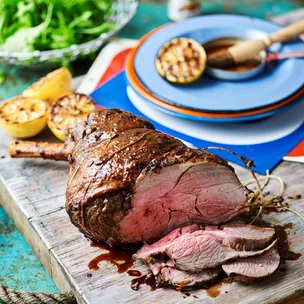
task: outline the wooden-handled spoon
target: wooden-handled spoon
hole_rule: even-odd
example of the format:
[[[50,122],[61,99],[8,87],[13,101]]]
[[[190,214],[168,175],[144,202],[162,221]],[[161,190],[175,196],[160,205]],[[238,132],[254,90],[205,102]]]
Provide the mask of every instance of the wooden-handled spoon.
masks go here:
[[[244,62],[252,58],[261,51],[266,49],[270,47],[273,43],[280,42],[284,42],[290,40],[303,33],[304,33],[304,20],[301,20],[282,29],[272,34],[266,36],[262,39],[254,40],[248,40],[235,45],[228,48],[227,51],[222,51],[208,56],[208,64],[214,67],[219,68],[226,68],[232,65]]]

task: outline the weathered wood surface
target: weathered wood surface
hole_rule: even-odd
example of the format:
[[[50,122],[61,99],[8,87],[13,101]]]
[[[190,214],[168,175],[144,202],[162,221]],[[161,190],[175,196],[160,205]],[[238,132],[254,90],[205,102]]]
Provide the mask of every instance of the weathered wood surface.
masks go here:
[[[220,295],[214,299],[210,298],[203,289],[193,292],[200,299],[196,299],[191,296],[184,299],[183,294],[172,290],[160,289],[151,293],[148,287],[142,286],[139,291],[133,291],[130,287],[131,278],[125,274],[119,275],[113,266],[104,262],[100,264],[100,271],[88,271],[88,262],[102,252],[98,249],[90,247],[87,241],[70,222],[64,208],[65,200],[64,196],[68,173],[68,164],[64,162],[58,162],[33,159],[10,159],[7,152],[7,146],[11,138],[0,130],[0,199],[1,203],[31,246],[49,273],[62,291],[73,290],[79,303],[192,303],[196,302],[211,303],[250,303],[254,304],[273,303],[279,302],[286,303],[287,298],[295,299],[303,296],[304,288],[304,255],[299,260],[287,262],[287,272],[278,271],[274,276],[262,282],[247,286],[236,283],[229,285],[223,285]],[[284,179],[287,185],[285,196],[302,195],[302,199],[296,200],[291,204],[292,208],[303,214],[304,210],[304,165],[284,162],[273,172]],[[304,224],[294,214],[289,213],[271,214],[267,217],[275,222],[279,220],[282,224],[290,222],[294,222],[294,228],[289,237],[293,251],[304,253]],[[244,169],[236,168],[242,181],[250,177]],[[145,273],[146,267],[138,263],[133,267]],[[39,139],[54,139],[49,133],[45,132]],[[90,272],[93,277],[87,277]],[[303,303],[301,298],[298,303]],[[288,303],[294,303],[293,299]]]

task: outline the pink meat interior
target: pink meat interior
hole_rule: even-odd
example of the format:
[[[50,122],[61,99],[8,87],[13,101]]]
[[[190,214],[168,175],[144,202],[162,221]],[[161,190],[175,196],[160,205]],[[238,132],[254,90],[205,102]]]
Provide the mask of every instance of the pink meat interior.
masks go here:
[[[229,168],[220,164],[210,163],[186,163],[164,168],[159,172],[152,171],[137,183],[132,202],[132,212],[125,216],[120,225],[122,238],[127,242],[146,240],[152,241],[161,237],[176,228],[194,223],[203,224],[212,224],[214,225],[225,222],[240,213],[246,210],[244,206],[246,199],[246,193],[233,171]]]

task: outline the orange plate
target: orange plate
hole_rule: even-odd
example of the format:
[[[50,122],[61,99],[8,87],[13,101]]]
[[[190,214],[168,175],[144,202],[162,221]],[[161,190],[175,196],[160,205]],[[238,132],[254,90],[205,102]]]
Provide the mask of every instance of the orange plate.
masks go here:
[[[138,44],[135,48],[131,50],[126,61],[126,75],[130,83],[137,93],[143,97],[147,100],[158,106],[173,112],[184,114],[196,117],[219,118],[233,118],[251,116],[266,113],[272,111],[289,104],[295,100],[299,97],[304,93],[304,87],[303,87],[295,93],[287,98],[278,102],[274,105],[262,108],[244,112],[232,113],[227,113],[205,112],[197,111],[189,109],[181,108],[167,103],[151,94],[142,84],[136,74],[134,67],[134,59],[137,51],[144,42],[154,33],[164,27],[162,26],[153,30],[145,35],[140,39]]]

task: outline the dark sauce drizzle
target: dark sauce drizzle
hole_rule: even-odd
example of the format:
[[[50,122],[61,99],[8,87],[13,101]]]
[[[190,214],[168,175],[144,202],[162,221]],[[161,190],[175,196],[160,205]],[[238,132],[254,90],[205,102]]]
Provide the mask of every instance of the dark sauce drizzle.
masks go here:
[[[286,229],[291,229],[292,227],[292,223],[288,223],[284,225],[283,226],[279,225],[274,226],[276,233],[275,235],[278,240],[277,246],[279,254],[282,260],[281,264],[285,262],[287,260],[298,260],[301,255],[300,253],[296,253],[290,250],[288,239],[288,236],[286,232]]]
[[[223,284],[232,284],[233,280],[231,278],[227,278],[225,275],[223,278],[210,285],[209,286],[209,287],[205,289],[206,292],[209,297],[214,298],[215,298],[220,295],[221,291],[221,288]]]
[[[108,244],[99,241],[95,241],[90,239],[91,245],[92,247],[96,247],[109,252],[100,255],[95,258],[89,262],[88,266],[90,270],[99,270],[99,262],[106,261],[117,267],[117,273],[123,273],[127,271],[131,267],[132,267],[134,262],[133,255],[138,249],[138,247],[123,248],[119,248],[113,247]]]
[[[137,270],[128,270],[127,273],[129,276],[139,277],[142,276],[141,272]]]
[[[193,298],[198,299],[200,298],[196,295],[193,295]]]
[[[136,291],[138,290],[141,285],[146,285],[150,287],[150,291],[155,291],[157,288],[157,283],[154,276],[151,271],[148,271],[148,274],[134,279],[131,282],[131,288]]]
[[[186,292],[183,297],[184,298],[189,297],[191,294],[188,292]]]

